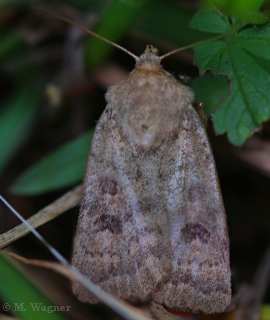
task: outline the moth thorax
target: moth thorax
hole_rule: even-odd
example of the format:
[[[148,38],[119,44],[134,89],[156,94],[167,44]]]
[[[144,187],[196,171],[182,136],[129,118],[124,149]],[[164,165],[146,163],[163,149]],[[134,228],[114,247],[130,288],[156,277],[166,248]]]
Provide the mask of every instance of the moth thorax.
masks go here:
[[[167,112],[166,108],[153,108],[153,106],[149,104],[144,102],[136,106],[131,114],[123,121],[124,127],[123,126],[124,133],[127,137],[129,141],[136,145],[139,149],[148,150],[153,150],[157,149],[168,136],[171,136],[171,133],[177,131],[179,120],[179,116],[176,112],[173,116]]]

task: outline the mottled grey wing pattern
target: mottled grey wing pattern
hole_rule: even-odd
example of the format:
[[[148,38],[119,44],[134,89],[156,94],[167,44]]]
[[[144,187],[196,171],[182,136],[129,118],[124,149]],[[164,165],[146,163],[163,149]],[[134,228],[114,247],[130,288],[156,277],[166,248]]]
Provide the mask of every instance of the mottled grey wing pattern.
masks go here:
[[[164,233],[168,233],[166,217],[160,214],[165,211],[164,203],[159,194],[159,190],[153,191],[153,198],[142,200],[149,194],[144,191],[148,188],[154,189],[155,174],[152,164],[145,167],[137,164],[139,154],[132,153],[127,141],[122,137],[115,123],[114,116],[109,105],[103,114],[97,126],[90,151],[84,193],[80,211],[74,243],[72,264],[95,283],[99,285],[106,291],[122,298],[129,298],[133,296],[144,296],[151,293],[159,282],[164,280],[171,270],[171,253],[168,234],[164,238]],[[78,284],[74,284],[73,289],[80,300],[92,303],[98,302],[91,294]],[[152,185],[148,183],[152,174]]]
[[[90,152],[83,200],[80,212],[74,244],[73,264],[84,274],[106,291],[122,298],[151,294],[155,301],[170,308],[189,311],[210,313],[223,311],[230,300],[230,277],[226,221],[213,158],[205,130],[195,110],[190,104],[184,113],[181,127],[177,138],[170,143],[162,145],[156,152],[145,154],[131,150],[126,140],[121,135],[114,121],[114,115],[109,106],[99,121]],[[96,298],[75,283],[74,289],[81,301],[97,302]]]
[[[111,88],[106,95],[108,105],[97,126],[90,150],[83,198],[76,231],[72,262],[80,271],[106,291],[121,298],[139,297],[151,294],[155,302],[176,310],[209,313],[222,312],[230,302],[230,282],[229,253],[226,220],[214,161],[206,132],[199,115],[192,106],[193,92],[179,83],[160,66],[160,58],[146,51],[136,62],[136,67],[130,75]],[[73,288],[80,300],[92,303],[98,302],[91,294],[75,283]]]
[[[169,281],[161,284],[154,295],[156,302],[161,303],[170,308],[189,311],[211,313],[222,312],[230,302],[231,296],[229,258],[229,244],[226,223],[226,219],[214,161],[205,129],[199,117],[193,107],[189,104],[184,116],[177,140],[174,144],[175,151],[171,150],[177,160],[173,174],[168,184],[168,202],[167,202],[171,228],[171,243],[173,254],[173,266],[171,276]]]

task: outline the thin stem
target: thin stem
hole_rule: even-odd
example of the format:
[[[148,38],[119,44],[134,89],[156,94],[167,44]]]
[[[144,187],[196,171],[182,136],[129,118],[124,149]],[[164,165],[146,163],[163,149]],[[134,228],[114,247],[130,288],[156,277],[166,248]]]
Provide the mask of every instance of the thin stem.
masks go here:
[[[224,34],[208,39],[204,40],[188,45],[181,48],[176,49],[160,57],[160,61],[175,53],[201,45],[210,42],[215,41],[230,35],[234,33],[236,33],[243,27],[241,26],[236,29],[228,32],[229,33]]]

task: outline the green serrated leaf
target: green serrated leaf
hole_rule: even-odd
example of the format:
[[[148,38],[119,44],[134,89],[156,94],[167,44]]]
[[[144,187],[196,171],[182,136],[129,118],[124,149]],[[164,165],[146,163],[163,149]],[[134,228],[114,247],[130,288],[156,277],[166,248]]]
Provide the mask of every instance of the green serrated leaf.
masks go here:
[[[217,8],[211,5],[206,5],[196,14],[195,15],[189,24],[189,26],[195,29],[201,30],[202,31],[221,34],[226,33],[230,31],[232,27],[227,16],[222,14],[221,12],[217,10]]]
[[[14,265],[11,260],[2,253],[0,253],[0,294],[2,302],[4,302],[3,307],[4,311],[9,311],[23,320],[37,320],[35,319],[44,320],[62,320],[67,319],[60,311],[49,312],[54,308],[53,303],[48,300],[31,282],[25,274]]]
[[[215,113],[215,128],[219,133],[228,132],[229,139],[235,144],[240,145],[256,130],[258,130],[262,122],[268,120],[270,117],[270,75],[263,69],[244,51],[236,45],[231,45],[223,55],[219,70],[223,73],[229,74],[231,77],[232,92],[221,109]]]
[[[216,106],[214,114],[214,126],[216,131],[221,134],[226,132],[230,141],[234,144],[241,145],[254,131],[258,130],[262,123],[270,118],[270,74],[255,60],[253,54],[265,58],[269,52],[269,43],[270,24],[262,26],[248,28],[236,34],[231,35],[219,40],[203,44],[195,48],[195,62],[199,66],[202,74],[209,69],[216,73],[227,75],[231,78],[231,91],[229,97],[222,105],[222,107]]]
[[[270,59],[270,25],[268,22],[267,24],[258,26],[254,26],[243,31],[238,33],[235,37],[237,42],[242,48],[255,55],[266,59]]]
[[[194,90],[197,101],[202,101],[204,104],[204,109],[207,117],[209,117],[225,100],[229,94],[230,90],[230,86],[229,84],[228,77],[220,75],[216,76],[211,73],[206,73],[203,77],[199,77],[191,81],[190,86]]]
[[[12,192],[18,194],[31,195],[35,195],[69,186],[77,183],[82,180],[84,175],[88,152],[90,144],[94,131],[93,129],[79,137],[69,142],[50,154],[23,173],[13,185],[11,188]]]
[[[210,69],[216,72],[229,75],[231,79],[231,92],[228,98],[223,105],[222,108],[215,113],[214,122],[214,127],[218,133],[223,133],[227,132],[229,140],[236,145],[240,145],[256,130],[260,127],[261,123],[270,118],[270,78],[268,73],[264,70],[234,41],[227,42],[220,40],[217,47],[223,48],[223,51],[219,50],[219,64],[215,63],[218,61],[217,54],[215,56],[215,60],[205,59],[211,50],[210,43],[198,47],[195,50],[197,56],[196,61],[198,65],[202,65],[204,69]],[[218,43],[212,43],[215,51]]]
[[[227,45],[225,40],[219,40],[211,42],[210,42],[199,46],[194,49],[195,53],[195,62],[199,67],[202,73],[209,69],[214,70],[212,71],[217,71],[219,67],[222,54],[226,49],[226,45]]]

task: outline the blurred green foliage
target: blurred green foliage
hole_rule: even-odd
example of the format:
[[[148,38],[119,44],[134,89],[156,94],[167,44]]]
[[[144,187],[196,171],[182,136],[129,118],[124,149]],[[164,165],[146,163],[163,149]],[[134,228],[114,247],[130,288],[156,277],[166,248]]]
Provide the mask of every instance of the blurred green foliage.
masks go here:
[[[3,92],[4,96],[1,100],[0,113],[0,174],[1,174],[9,160],[13,156],[17,149],[26,138],[35,122],[35,117],[39,108],[39,103],[42,98],[42,87],[43,81],[40,67],[31,57],[30,52],[20,35],[16,32],[11,32],[4,30],[0,30],[0,65],[2,76],[2,88],[7,88],[8,78],[12,84],[12,89],[8,93]]]
[[[223,10],[230,15],[232,15],[243,21],[254,24],[263,24],[270,20],[269,19],[270,17],[268,12],[259,12],[259,10],[262,5],[264,1],[265,0],[237,0],[239,1],[231,0],[211,0],[211,3],[219,8]],[[206,3],[208,2],[206,1],[202,1]]]
[[[221,74],[229,75],[231,82],[231,90],[230,94],[220,109],[215,112],[214,126],[216,131],[221,134],[226,132],[230,141],[236,145],[242,145],[248,137],[252,135],[254,131],[258,130],[263,122],[270,118],[270,74],[255,61],[253,55],[269,60],[270,23],[257,26],[252,26],[239,31],[241,25],[239,21],[235,19],[230,20],[212,6],[207,6],[195,15],[190,25],[195,28],[208,31],[212,26],[212,22],[215,21],[215,26],[219,33],[229,32],[238,29],[237,33],[231,34],[221,39],[200,45],[195,48],[195,62],[199,66],[202,73],[208,70]],[[216,17],[207,21],[206,17]]]
[[[60,148],[48,155],[39,162],[32,166],[13,184],[12,191],[17,194],[32,195],[38,194],[65,187],[69,185],[75,184],[81,181],[85,171],[87,156],[89,147],[94,131],[92,130],[84,134],[60,147]]]
[[[12,260],[0,252],[0,291],[1,299],[3,302],[3,308],[5,311],[9,311],[23,320],[37,320],[35,319],[44,320],[61,320],[68,319],[59,311],[49,312],[53,310],[54,304],[35,287],[25,274],[20,269],[16,267]],[[37,308],[42,308],[43,310],[37,311]]]

